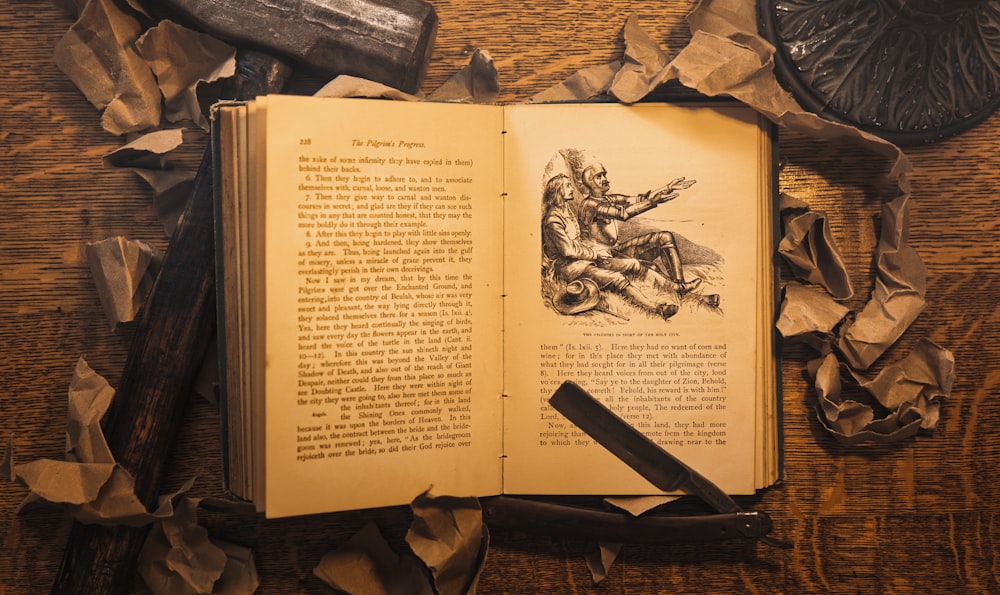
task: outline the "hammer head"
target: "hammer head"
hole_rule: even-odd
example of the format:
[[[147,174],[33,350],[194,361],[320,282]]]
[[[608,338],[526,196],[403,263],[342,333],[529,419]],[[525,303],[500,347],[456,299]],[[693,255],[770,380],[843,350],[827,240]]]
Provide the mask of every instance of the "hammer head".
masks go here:
[[[240,46],[252,46],[286,56],[297,62],[334,74],[348,74],[370,79],[412,93],[419,89],[433,46],[438,20],[433,7],[421,0],[163,0],[163,2],[207,32]]]

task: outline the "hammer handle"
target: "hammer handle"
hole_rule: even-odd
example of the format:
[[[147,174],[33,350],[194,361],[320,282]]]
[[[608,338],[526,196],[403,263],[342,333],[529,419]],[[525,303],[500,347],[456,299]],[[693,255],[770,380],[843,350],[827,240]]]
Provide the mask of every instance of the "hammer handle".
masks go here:
[[[195,380],[196,372],[214,332],[216,322],[212,164],[210,147],[205,153],[183,216],[176,228],[150,296],[144,306],[118,387],[103,428],[114,459],[135,478],[135,493],[149,510],[156,508],[164,467]],[[52,593],[108,594],[126,592],[131,588],[136,559],[149,527],[106,526],[74,524]],[[234,99],[249,99],[259,94],[280,91],[292,69],[283,60],[249,49],[238,54],[236,72],[225,95]]]

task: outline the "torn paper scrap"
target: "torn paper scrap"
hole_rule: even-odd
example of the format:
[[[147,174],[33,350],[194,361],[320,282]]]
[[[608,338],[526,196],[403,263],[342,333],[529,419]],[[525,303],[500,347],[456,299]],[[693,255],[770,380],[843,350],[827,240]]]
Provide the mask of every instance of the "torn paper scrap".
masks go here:
[[[320,88],[314,95],[321,97],[348,97],[377,98],[412,101],[419,100],[417,96],[406,93],[389,86],[362,78],[349,75],[339,75]]]
[[[212,591],[214,595],[248,595],[255,593],[260,583],[253,556],[252,549],[222,540],[213,539],[212,543],[223,551],[226,556],[226,562],[222,575],[215,583]]]
[[[923,262],[913,247],[908,244],[909,228],[909,203],[905,195],[882,204],[881,226],[876,254],[876,276],[872,298],[847,329],[839,343],[839,348],[851,366],[859,370],[866,370],[900,337],[925,308],[926,270]]]
[[[847,268],[834,239],[826,212],[808,209],[788,209],[783,211],[784,235],[779,244],[778,251],[798,279],[824,287],[834,298],[842,300],[850,299],[855,293]]]
[[[938,420],[940,403],[950,393],[954,378],[954,361],[951,353],[928,340],[921,340],[913,352],[901,361],[884,369],[874,380],[869,381],[839,362],[832,353],[809,366],[818,395],[817,414],[820,420],[841,443],[853,445],[865,442],[890,443],[910,437],[922,429],[926,431],[934,429]],[[845,398],[842,380],[845,369],[850,373],[846,376],[875,398],[869,401],[866,397]],[[876,414],[876,410],[887,413]]]
[[[141,526],[153,521],[148,517],[146,509],[135,495],[135,481],[131,474],[115,464],[108,479],[100,487],[100,491],[97,496],[84,502],[75,503],[72,509],[73,517],[84,524]]]
[[[841,380],[841,365],[833,354],[828,354],[814,370],[815,387],[819,396],[817,404],[817,418],[841,444],[852,446],[866,442],[885,443],[897,442],[915,435],[920,428],[920,419],[907,419],[900,415],[900,410],[893,411],[881,419],[876,419],[872,405],[857,400],[844,398]]]
[[[607,503],[629,513],[634,516],[638,516],[652,510],[657,507],[674,501],[680,498],[680,495],[651,495],[647,496],[610,496],[603,499]]]
[[[611,543],[602,542],[588,544],[584,553],[584,558],[592,577],[594,584],[599,583],[606,579],[611,567],[623,548],[623,544],[619,543]]]
[[[113,398],[115,392],[106,379],[95,372],[87,363],[82,356],[77,362],[69,388],[69,399],[66,434],[66,450],[65,455],[67,460],[83,463],[113,464],[114,460],[106,441],[100,424]]]
[[[185,162],[183,158],[174,159],[173,155],[186,143],[195,142],[190,138],[195,131],[178,128],[158,130],[142,135],[103,157],[105,166],[127,168],[143,178],[150,186],[154,193],[154,206],[158,219],[163,225],[167,236],[172,234],[190,196],[196,174],[197,165]]]
[[[874,414],[871,408],[860,402],[843,398],[840,364],[833,354],[828,354],[822,358],[812,363],[810,371],[814,379],[815,387],[819,396],[818,407],[822,421],[838,434],[846,436],[850,436],[859,432],[874,419]]]
[[[815,334],[830,335],[849,312],[848,308],[837,302],[828,293],[793,282],[785,284],[784,294],[776,327],[784,338],[794,338]]]
[[[119,167],[135,169],[148,169],[161,170],[171,168],[170,163],[166,155],[181,146],[184,141],[183,129],[179,128],[157,130],[140,135],[121,147],[101,158],[105,166]]]
[[[154,73],[165,102],[165,118],[172,123],[188,119],[204,130],[209,130],[208,121],[200,106],[197,91],[198,85],[230,77],[235,73],[235,48],[211,36],[189,29],[169,20],[165,20],[150,29],[138,39],[136,46],[141,56],[148,62]]]
[[[419,560],[409,555],[396,555],[385,540],[374,523],[369,523],[337,550],[324,554],[313,573],[329,586],[349,594],[364,595],[393,595],[405,593],[415,595],[433,595],[434,591]]]
[[[624,103],[635,103],[647,95],[660,84],[670,78],[672,73],[668,72],[669,58],[639,25],[637,16],[633,14],[628,17],[624,26],[625,54],[624,64],[616,73],[610,88],[612,94]]]
[[[39,499],[58,504],[82,505],[97,499],[103,486],[109,481],[116,466],[100,427],[100,423],[114,395],[114,391],[103,377],[92,370],[82,356],[76,363],[68,391],[68,410],[66,432],[66,460],[41,459],[12,467],[13,476],[26,485],[31,493],[25,503]]]
[[[139,554],[137,568],[141,577],[155,595],[175,595],[191,593],[213,593],[215,583],[222,576],[228,560],[226,553],[209,539],[207,531],[197,523],[197,502],[187,498],[179,498],[173,516],[164,519],[154,525]]]
[[[622,64],[619,60],[579,70],[564,81],[540,92],[530,98],[529,103],[563,102],[584,101],[606,94],[614,80],[616,73],[621,69]]]
[[[872,380],[868,380],[852,370],[852,374],[859,385],[873,395],[882,406],[890,410],[897,410],[907,405],[917,409],[912,413],[921,415],[921,430],[934,430],[939,417],[939,408],[942,399],[950,396],[954,382],[955,366],[953,354],[928,339],[921,339],[907,357],[886,367]]]
[[[467,103],[484,104],[493,102],[499,93],[498,75],[492,58],[488,51],[477,48],[473,53],[468,64],[452,76],[428,96],[428,100]]]
[[[157,510],[150,513],[134,494],[134,478],[124,469],[115,463],[100,428],[100,422],[111,400],[113,392],[103,377],[96,374],[81,357],[76,364],[68,393],[69,401],[66,437],[66,460],[40,459],[24,464],[12,465],[12,476],[31,491],[19,507],[18,512],[41,502],[63,505],[79,522],[112,525],[125,525],[140,526],[171,515],[175,496],[190,488],[191,481],[174,494],[161,496]]]
[[[130,240],[120,236],[97,242],[87,244],[86,251],[88,262],[96,285],[99,298],[112,329],[118,324],[134,320],[152,288],[159,265],[160,259],[158,251],[152,246],[142,241]]]
[[[425,491],[411,503],[414,518],[405,538],[412,550],[431,571],[436,591],[441,595],[459,595],[475,591],[485,558],[488,541],[488,531],[484,525],[479,500],[475,498],[436,497]]]
[[[116,465],[104,463],[81,463],[48,459],[40,459],[14,466],[15,475],[31,490],[33,495],[55,504],[83,504],[95,500],[113,472]]]
[[[150,184],[154,191],[154,210],[158,220],[163,226],[166,235],[172,236],[192,194],[197,171],[191,170],[168,170],[164,171],[148,170],[136,170],[136,173]]]
[[[141,526],[147,525],[158,520],[171,517],[174,513],[174,503],[180,495],[188,491],[194,482],[194,478],[190,479],[175,492],[161,495],[156,509],[150,513],[135,494],[133,476],[121,466],[116,464],[110,478],[102,487],[96,499],[82,504],[67,506],[68,510],[77,521],[86,524]]]
[[[98,110],[103,110],[102,125],[110,134],[119,135],[155,127],[159,124],[161,113],[161,94],[150,66],[136,53],[134,45],[142,30],[136,19],[120,10],[114,0],[91,0],[84,8],[79,18],[57,44],[55,50],[55,63]]]
[[[146,508],[136,496],[134,488],[134,478],[122,467],[114,465],[110,477],[100,487],[100,491],[96,497],[80,503],[75,503],[70,509],[75,519],[84,524],[118,525],[141,526],[153,521]]]

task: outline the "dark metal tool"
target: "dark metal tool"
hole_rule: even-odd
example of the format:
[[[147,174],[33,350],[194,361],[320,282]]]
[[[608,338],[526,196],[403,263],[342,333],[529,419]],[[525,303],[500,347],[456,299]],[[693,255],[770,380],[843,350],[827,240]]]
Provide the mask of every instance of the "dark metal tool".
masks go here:
[[[707,515],[680,515],[650,514],[639,516],[614,511],[511,496],[499,496],[482,499],[484,521],[490,526],[506,527],[528,532],[601,542],[626,543],[667,543],[708,542],[735,539],[761,539],[773,529],[772,522],[766,513],[754,511]]]
[[[256,47],[291,58],[295,61],[327,72],[360,76],[412,93],[418,90],[432,52],[438,21],[433,7],[422,0],[159,0],[205,31],[242,47]]]
[[[156,506],[165,465],[205,351],[216,329],[213,200],[211,151],[206,151],[183,215],[173,235],[153,289],[143,308],[115,396],[103,426],[108,444],[118,464],[133,476],[136,497],[151,511]],[[418,0],[401,1],[395,9],[389,3],[358,0],[346,3],[316,0],[245,2],[261,9],[251,14],[238,11],[240,25],[261,33],[255,44],[300,59],[311,53],[297,51],[295,21],[304,20],[321,29],[311,46],[335,47],[337,35],[355,36],[363,23],[371,21],[363,33],[370,50],[378,48],[380,35],[386,34],[384,57],[394,74],[389,78],[401,87],[417,85],[429,47],[418,44],[408,46],[415,54],[405,59],[397,39],[385,32],[397,31],[401,36],[432,40],[437,20],[432,8]],[[131,591],[136,559],[149,527],[83,525],[78,523],[73,527],[52,592],[96,595]],[[244,47],[237,54],[237,71],[223,97],[247,100],[259,94],[280,92],[292,69],[286,58]],[[172,5],[237,6],[230,2],[187,3],[175,0]],[[365,58],[368,68],[380,62],[379,51],[372,51]],[[276,16],[259,8],[266,5],[288,11]],[[319,9],[336,5],[346,6],[338,11]]]
[[[618,515],[621,519],[607,519],[601,524],[594,524],[603,534],[609,531],[621,534],[617,541],[650,541],[658,529],[661,533],[660,541],[706,541],[739,538],[757,539],[770,545],[789,547],[786,543],[768,536],[774,524],[765,512],[746,512],[727,494],[706,478],[677,459],[615,414],[575,383],[567,381],[562,384],[548,401],[553,407],[588,435],[658,488],[668,492],[682,491],[699,497],[720,514],[695,517],[646,516],[633,518]],[[552,523],[556,528],[575,524],[567,521],[568,510],[555,515]],[[526,512],[512,507],[515,511]]]

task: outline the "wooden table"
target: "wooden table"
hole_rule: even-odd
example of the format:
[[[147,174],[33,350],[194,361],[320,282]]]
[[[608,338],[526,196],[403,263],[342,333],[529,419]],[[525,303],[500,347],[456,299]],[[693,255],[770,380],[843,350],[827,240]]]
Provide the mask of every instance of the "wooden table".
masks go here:
[[[911,240],[927,263],[929,280],[927,309],[887,357],[897,360],[924,336],[954,351],[959,375],[936,432],[898,445],[845,448],[832,441],[813,417],[815,396],[804,376],[805,351],[790,349],[783,364],[787,479],[783,485],[740,502],[768,511],[776,521],[776,534],[795,542],[788,552],[753,545],[627,546],[604,583],[594,586],[583,560],[584,543],[495,530],[480,592],[751,592],[980,593],[1000,591],[996,576],[1000,567],[1000,402],[994,394],[1000,381],[1000,253],[997,234],[1000,114],[960,137],[907,151],[914,163]],[[62,456],[68,380],[80,355],[114,384],[124,363],[128,341],[108,330],[83,254],[85,243],[121,234],[166,248],[166,236],[151,210],[151,191],[133,173],[101,167],[101,157],[122,143],[101,130],[98,114],[53,63],[51,51],[73,20],[46,2],[6,1],[0,9],[0,267],[0,436],[13,435],[18,461]],[[676,51],[687,42],[686,3],[540,0],[523,4],[498,1],[433,0],[442,22],[425,89],[430,91],[466,62],[473,48],[487,48],[496,60],[503,102],[520,101],[581,69],[621,56],[621,28],[628,13],[637,13],[650,36]],[[876,236],[881,167],[866,153],[782,133],[783,187],[828,211],[860,292],[852,306],[861,306],[871,286],[871,252]],[[376,520],[394,545],[400,545],[410,516],[405,508],[276,521],[223,517],[212,521],[212,534],[254,547],[264,593],[323,592],[324,586],[310,574],[321,555],[346,540],[368,520]],[[14,509],[27,493],[21,485],[0,481],[0,593],[47,593],[61,556],[70,524],[60,511],[38,510],[14,517]],[[204,400],[194,398],[172,458],[168,489],[197,474],[193,495],[221,495],[221,462],[217,411]]]

